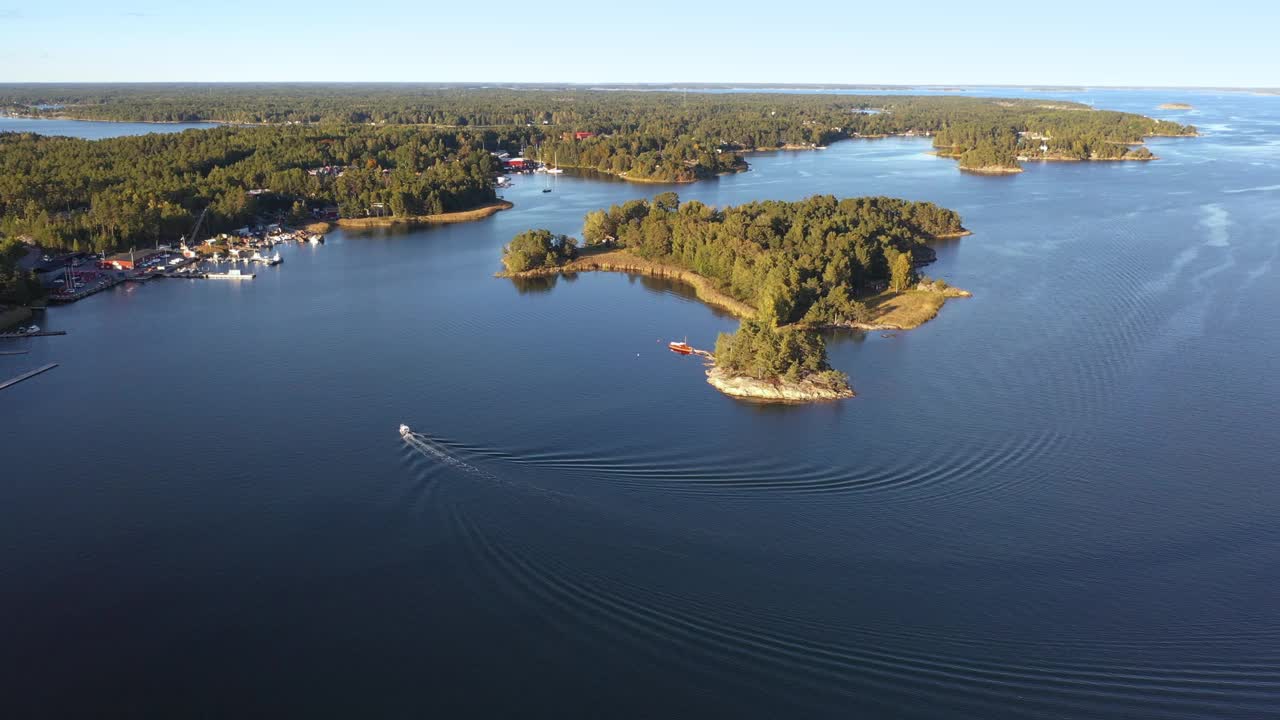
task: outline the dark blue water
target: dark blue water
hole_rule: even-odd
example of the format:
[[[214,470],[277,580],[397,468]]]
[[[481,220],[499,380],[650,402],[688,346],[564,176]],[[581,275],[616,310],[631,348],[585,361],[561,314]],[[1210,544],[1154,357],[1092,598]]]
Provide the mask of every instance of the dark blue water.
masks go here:
[[[1280,525],[1275,521],[1280,331],[1280,97],[1106,91],[1096,103],[1195,121],[1205,138],[1151,141],[1160,162],[1032,165],[1019,177],[965,177],[914,139],[844,142],[822,152],[755,155],[752,172],[676,189],[685,198],[720,204],[823,193],[900,195],[958,209],[975,235],[941,245],[929,273],[975,292],[922,328],[893,337],[842,335],[829,340],[833,364],[850,374],[859,397],[839,404],[776,408],[734,402],[707,386],[698,363],[662,348],[673,337],[704,347],[737,324],[662,282],[601,273],[524,286],[493,278],[501,244],[530,225],[577,233],[584,211],[667,189],[598,179],[521,177],[507,195],[517,207],[479,223],[403,233],[333,233],[325,246],[286,249],[286,261],[250,282],[168,281],[119,288],[46,315],[67,336],[23,341],[30,355],[0,358],[0,377],[55,360],[61,367],[0,394],[0,599],[6,715],[616,716],[631,717],[1207,718],[1276,716],[1280,688]],[[1192,113],[1155,111],[1163,101],[1193,102]],[[402,442],[401,421],[422,434]]]
[[[61,119],[25,118],[0,115],[0,132],[26,132],[57,136],[68,136],[94,140],[122,136],[179,132],[190,129],[205,129],[217,127],[216,123],[200,122],[178,123],[160,123],[93,121]]]

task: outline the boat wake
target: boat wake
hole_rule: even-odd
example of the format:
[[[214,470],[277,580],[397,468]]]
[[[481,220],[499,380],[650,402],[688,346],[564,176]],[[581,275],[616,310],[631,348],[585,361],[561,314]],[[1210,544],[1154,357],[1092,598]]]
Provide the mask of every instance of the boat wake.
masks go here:
[[[407,445],[429,459],[437,460],[464,472],[491,479],[495,479],[493,475],[479,468],[453,456],[424,434],[413,431],[408,425],[400,424],[399,431],[402,438]]]

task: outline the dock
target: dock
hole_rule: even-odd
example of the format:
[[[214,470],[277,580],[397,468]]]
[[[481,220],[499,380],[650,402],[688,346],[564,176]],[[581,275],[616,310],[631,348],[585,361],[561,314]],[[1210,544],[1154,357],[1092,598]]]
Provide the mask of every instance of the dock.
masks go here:
[[[96,283],[91,287],[83,289],[70,293],[54,293],[49,296],[49,302],[52,304],[64,304],[73,302],[103,291],[122,283],[124,279],[118,277],[114,277],[102,283]]]
[[[23,349],[25,350],[11,351],[0,351],[0,356],[19,355],[26,354],[30,351]]]
[[[0,383],[0,390],[2,390],[45,372],[58,366],[58,363],[52,363],[33,370]]]
[[[54,336],[60,336],[68,334],[65,330],[49,331],[42,330],[37,332],[27,333],[0,333],[0,339],[18,339],[35,337]]]

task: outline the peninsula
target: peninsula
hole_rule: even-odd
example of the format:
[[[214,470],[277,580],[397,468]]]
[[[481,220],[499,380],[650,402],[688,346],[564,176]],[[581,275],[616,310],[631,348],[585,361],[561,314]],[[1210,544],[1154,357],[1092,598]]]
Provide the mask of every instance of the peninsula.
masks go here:
[[[968,296],[967,292],[917,276],[916,268],[935,259],[928,240],[967,234],[956,212],[933,205],[884,197],[839,199],[819,195],[797,202],[757,202],[717,210],[697,201],[682,202],[670,191],[647,200],[634,200],[586,215],[583,249],[575,239],[543,229],[521,232],[504,248],[502,277],[514,278],[598,270],[645,274],[676,279],[691,285],[701,300],[744,319],[740,332],[720,337],[708,381],[726,394],[772,401],[824,400],[852,396],[846,377],[828,366],[824,347],[815,329],[901,330],[916,327],[934,317],[948,298]]]
[[[1167,110],[1191,110],[1195,107],[1187,103],[1173,102],[1163,103],[1157,107],[1158,109]]]
[[[296,227],[311,224],[321,233],[332,220],[343,226],[458,222],[480,219],[511,205],[497,198],[494,177],[502,170],[500,160],[484,148],[496,137],[507,143],[506,135],[432,131],[419,128],[338,125],[230,127],[95,140],[0,132],[0,235],[23,237],[44,248],[104,254],[175,241],[192,233],[202,215],[201,230],[212,235],[253,224],[260,218],[273,217]],[[41,177],[42,183],[19,182],[24,177]]]

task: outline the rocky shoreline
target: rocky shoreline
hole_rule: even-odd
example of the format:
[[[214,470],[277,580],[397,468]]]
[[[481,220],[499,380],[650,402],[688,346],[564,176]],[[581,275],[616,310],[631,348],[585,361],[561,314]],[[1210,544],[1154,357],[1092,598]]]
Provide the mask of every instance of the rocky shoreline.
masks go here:
[[[1016,174],[1024,172],[1022,167],[994,166],[965,167],[962,166],[958,168],[963,172],[985,175],[999,175]]]
[[[769,381],[743,376],[731,375],[716,366],[707,371],[707,382],[721,392],[732,397],[766,402],[787,403],[803,403],[819,401],[830,401],[854,397],[855,393],[848,387],[836,389],[807,380],[791,381],[780,379]]]

